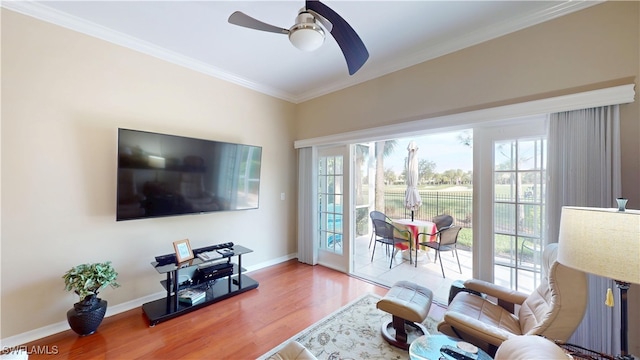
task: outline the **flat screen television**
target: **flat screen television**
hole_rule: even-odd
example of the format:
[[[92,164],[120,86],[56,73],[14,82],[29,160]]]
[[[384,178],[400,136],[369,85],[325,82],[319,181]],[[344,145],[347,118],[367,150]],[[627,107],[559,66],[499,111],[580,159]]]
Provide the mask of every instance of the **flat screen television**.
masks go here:
[[[200,139],[119,128],[118,133],[117,197],[116,221],[235,210],[258,209],[259,201],[261,159],[262,147],[247,145]]]

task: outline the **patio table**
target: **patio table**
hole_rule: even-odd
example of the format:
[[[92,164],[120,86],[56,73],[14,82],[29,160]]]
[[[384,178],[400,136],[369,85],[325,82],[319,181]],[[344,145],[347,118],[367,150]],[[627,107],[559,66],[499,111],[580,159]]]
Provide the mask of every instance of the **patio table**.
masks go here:
[[[418,247],[420,242],[429,242],[436,241],[436,235],[437,229],[436,224],[430,221],[405,219],[391,219],[394,226],[401,230],[409,230],[414,238],[414,247]],[[402,250],[407,250],[409,245],[402,243],[395,246]],[[406,238],[405,234],[396,233],[398,237]],[[429,236],[422,235],[418,236],[419,233],[433,234]],[[422,246],[420,250],[428,250],[429,248]]]

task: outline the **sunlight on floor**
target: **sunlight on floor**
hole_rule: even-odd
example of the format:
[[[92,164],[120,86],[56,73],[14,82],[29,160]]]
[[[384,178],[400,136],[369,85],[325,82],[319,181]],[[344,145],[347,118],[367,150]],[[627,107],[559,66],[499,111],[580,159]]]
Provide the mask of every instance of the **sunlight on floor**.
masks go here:
[[[355,241],[355,251],[353,271],[353,275],[389,287],[399,280],[406,280],[414,282],[433,291],[434,295],[434,301],[447,307],[450,287],[455,280],[466,280],[472,278],[472,251],[458,249],[462,274],[459,272],[456,260],[451,251],[442,253],[445,276],[443,279],[439,261],[434,262],[435,254],[433,250],[427,253],[419,254],[417,266],[409,264],[408,255],[397,253],[390,270],[390,258],[386,253],[386,249],[378,243],[373,261],[371,261],[373,243],[369,249],[370,235],[357,237]],[[525,293],[532,293],[539,284],[539,274],[523,271],[519,280],[519,291]],[[509,287],[512,274],[507,267],[496,267],[494,284]],[[534,264],[528,264],[530,268]]]
[[[390,258],[386,255],[386,248],[378,243],[374,258],[372,262],[373,243],[369,249],[370,236],[362,236],[355,239],[354,275],[390,287],[396,282],[402,280],[412,281],[433,291],[434,295],[434,301],[446,306],[448,302],[449,290],[452,282],[456,280],[466,280],[472,277],[471,251],[458,250],[462,274],[460,274],[456,260],[450,251],[442,253],[443,264],[446,278],[443,278],[439,261],[434,263],[434,250],[427,253],[419,253],[417,267],[406,260],[402,260],[402,254],[396,254],[391,269],[389,269]]]

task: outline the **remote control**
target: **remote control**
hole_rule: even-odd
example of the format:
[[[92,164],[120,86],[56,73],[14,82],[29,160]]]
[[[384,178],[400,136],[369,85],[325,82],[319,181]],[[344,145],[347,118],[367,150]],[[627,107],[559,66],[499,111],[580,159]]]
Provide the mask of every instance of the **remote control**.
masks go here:
[[[477,360],[477,354],[473,354],[462,350],[454,346],[447,345],[443,345],[440,350],[441,350],[441,352],[454,358],[458,360]]]
[[[224,257],[229,257],[234,255],[234,252],[229,248],[222,248],[224,249],[220,249],[216,250],[218,253]]]

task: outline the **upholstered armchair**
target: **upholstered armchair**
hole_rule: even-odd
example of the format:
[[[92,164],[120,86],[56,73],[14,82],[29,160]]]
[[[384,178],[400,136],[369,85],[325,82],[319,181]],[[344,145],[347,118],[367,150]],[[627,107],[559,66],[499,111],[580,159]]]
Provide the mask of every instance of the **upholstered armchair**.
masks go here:
[[[498,349],[494,358],[496,360],[572,360],[573,358],[566,353],[562,348],[549,340],[539,336],[517,336],[505,341]]]
[[[587,303],[587,278],[585,273],[567,267],[555,261],[557,254],[557,244],[549,244],[543,251],[543,279],[541,284],[533,293],[528,295],[479,280],[467,280],[464,287],[487,295],[487,299],[468,292],[460,292],[453,299],[444,315],[443,321],[438,325],[438,330],[444,334],[461,338],[482,348],[491,355],[507,339],[521,335],[540,335],[553,340],[566,341],[573,333],[583,318]],[[493,302],[492,297],[498,300]]]
[[[274,354],[270,356],[267,360],[316,360],[317,358],[307,349],[302,345],[296,341],[292,341],[287,343],[284,347]]]

